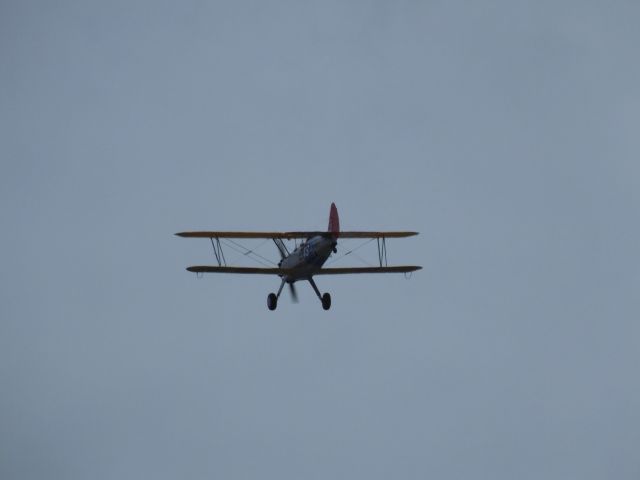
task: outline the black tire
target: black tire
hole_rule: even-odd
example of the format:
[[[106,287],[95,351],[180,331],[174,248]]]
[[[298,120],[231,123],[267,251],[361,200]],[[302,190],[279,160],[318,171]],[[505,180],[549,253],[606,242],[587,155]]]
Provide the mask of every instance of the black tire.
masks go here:
[[[324,310],[329,310],[331,306],[331,295],[327,292],[322,295],[321,303],[322,301],[322,306]]]
[[[270,293],[267,298],[267,303],[268,309],[272,311],[276,309],[277,307],[277,303],[278,299],[276,295],[274,293]]]

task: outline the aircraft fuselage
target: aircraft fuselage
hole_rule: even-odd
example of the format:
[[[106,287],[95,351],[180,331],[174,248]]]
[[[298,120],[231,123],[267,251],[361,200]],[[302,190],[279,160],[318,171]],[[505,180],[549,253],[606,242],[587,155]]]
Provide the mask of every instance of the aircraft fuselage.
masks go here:
[[[316,272],[320,270],[335,248],[337,243],[334,238],[321,236],[315,236],[302,243],[290,254],[281,260],[279,266],[284,269],[289,269],[295,272],[282,278],[288,283],[292,283],[299,280],[305,280],[311,278]]]

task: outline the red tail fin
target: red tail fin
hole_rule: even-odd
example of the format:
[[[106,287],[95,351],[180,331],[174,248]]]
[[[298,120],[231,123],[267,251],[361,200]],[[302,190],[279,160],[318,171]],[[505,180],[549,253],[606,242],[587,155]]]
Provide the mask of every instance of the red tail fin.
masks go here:
[[[329,220],[328,231],[336,236],[338,236],[340,229],[338,212],[334,202],[331,204],[330,215]]]

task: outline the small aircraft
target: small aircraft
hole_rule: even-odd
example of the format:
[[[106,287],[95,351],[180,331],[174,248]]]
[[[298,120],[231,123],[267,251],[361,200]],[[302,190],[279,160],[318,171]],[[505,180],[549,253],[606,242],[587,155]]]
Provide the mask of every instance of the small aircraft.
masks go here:
[[[421,266],[387,266],[386,238],[401,238],[417,235],[419,232],[403,231],[340,231],[337,207],[331,203],[328,231],[253,232],[241,231],[196,231],[175,233],[177,236],[189,238],[210,238],[218,266],[191,266],[186,269],[197,274],[209,273],[263,274],[276,275],[282,279],[277,293],[270,293],[267,298],[268,310],[275,310],[285,283],[289,285],[293,301],[298,302],[294,283],[301,280],[308,281],[320,300],[324,311],[331,307],[331,296],[328,292],[321,294],[312,276],[317,275],[355,274],[372,273],[408,273],[421,269]],[[281,259],[275,268],[227,266],[220,239],[272,239],[278,249]],[[359,238],[377,240],[379,263],[379,267],[360,267],[322,268],[332,253],[337,253],[338,238],[347,239]],[[283,240],[296,240],[296,247],[290,253]],[[231,247],[240,245],[235,242],[226,244]],[[302,239],[301,243],[297,245],[297,239]],[[254,251],[247,249],[246,255]],[[259,255],[261,259],[268,260]]]

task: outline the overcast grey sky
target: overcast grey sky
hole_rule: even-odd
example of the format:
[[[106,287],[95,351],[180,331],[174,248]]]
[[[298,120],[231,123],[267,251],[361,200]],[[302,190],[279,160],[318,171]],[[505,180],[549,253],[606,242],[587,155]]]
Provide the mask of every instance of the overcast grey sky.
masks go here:
[[[640,478],[640,312],[639,303],[640,5],[637,1],[227,2],[187,1],[42,2],[5,0],[0,3],[0,352],[0,475],[1,479],[250,478],[633,479]],[[276,312],[266,310],[266,295],[279,287],[276,278],[215,276],[197,279],[183,267],[214,261],[208,244],[172,236],[184,229],[325,229],[331,201],[338,205],[343,229],[417,229],[421,236],[389,244],[389,260],[425,266],[408,281],[401,276],[319,277],[320,290],[332,292],[333,308],[325,313],[308,285],[299,284],[300,304],[292,305],[286,291]],[[376,250],[364,248],[358,254],[374,263]],[[277,258],[274,245],[264,244],[259,252]]]

